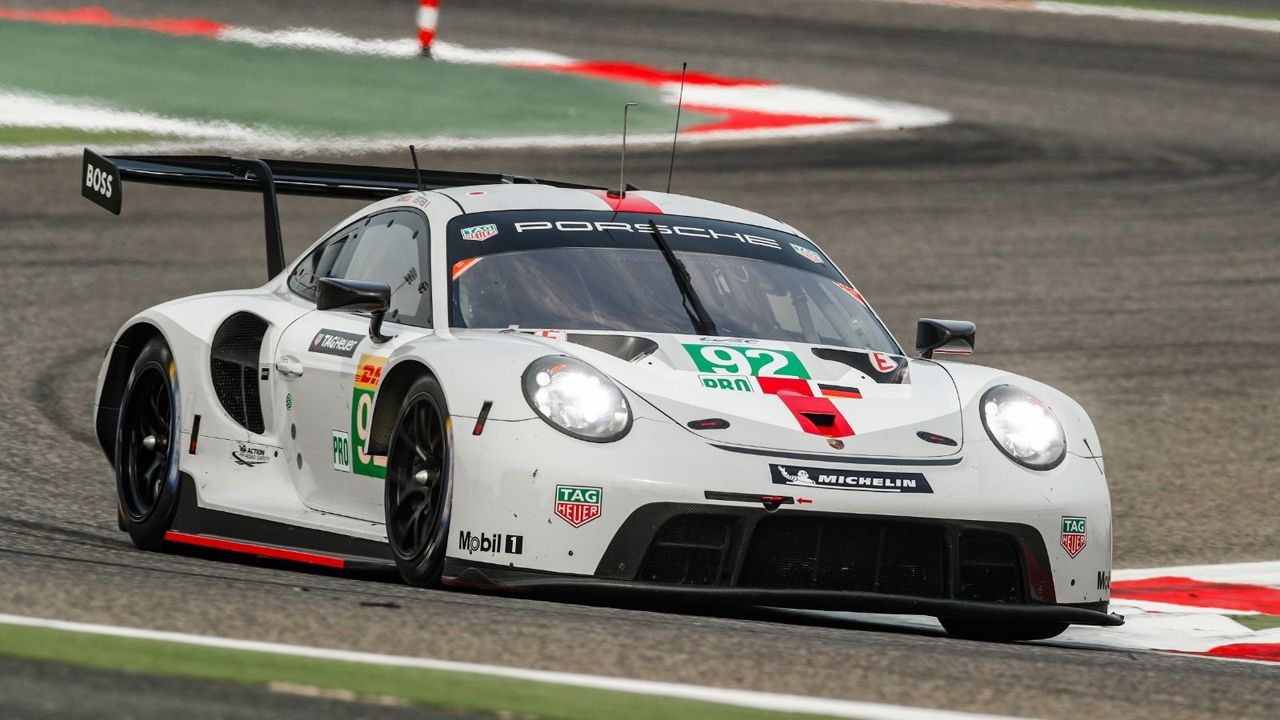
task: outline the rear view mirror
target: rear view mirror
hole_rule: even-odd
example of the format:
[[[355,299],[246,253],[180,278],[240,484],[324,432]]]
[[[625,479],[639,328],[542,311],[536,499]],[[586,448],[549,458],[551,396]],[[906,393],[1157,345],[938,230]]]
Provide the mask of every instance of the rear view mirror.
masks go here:
[[[391,289],[388,284],[382,283],[331,278],[322,278],[319,282],[319,287],[316,304],[318,310],[341,310],[371,313],[369,336],[377,343],[384,343],[392,338],[381,334],[381,324],[390,304]]]
[[[931,359],[935,353],[947,355],[971,355],[974,350],[976,326],[973,322],[923,318],[918,321],[917,329],[916,348],[922,358]]]

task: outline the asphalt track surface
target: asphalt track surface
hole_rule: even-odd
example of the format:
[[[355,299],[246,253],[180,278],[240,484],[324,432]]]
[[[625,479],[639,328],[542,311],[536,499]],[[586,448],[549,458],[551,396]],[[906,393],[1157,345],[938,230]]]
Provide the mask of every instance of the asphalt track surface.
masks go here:
[[[980,326],[977,361],[1035,376],[1077,397],[1100,427],[1114,501],[1116,563],[1121,567],[1273,559],[1280,540],[1277,516],[1280,407],[1280,35],[1045,15],[854,2],[470,0],[445,4],[441,35],[467,45],[536,47],[586,58],[616,58],[746,76],[933,105],[955,113],[955,124],[927,130],[823,140],[681,149],[674,189],[750,207],[792,221],[824,244],[907,344],[918,316],[970,318]],[[1280,717],[1280,673],[1273,667],[1178,656],[977,643],[831,624],[801,625],[770,617],[587,606],[413,589],[381,580],[305,572],[281,566],[137,552],[115,528],[112,477],[91,436],[89,410],[96,368],[113,331],[135,310],[179,295],[259,284],[263,267],[260,206],[252,197],[149,188],[131,190],[120,221],[78,197],[78,160],[33,160],[0,164],[0,357],[7,372],[0,390],[0,611],[433,657],[1042,717]],[[251,7],[224,1],[104,2],[118,12],[143,16],[192,14],[258,27],[321,26],[369,37],[404,36],[413,13],[406,3],[280,2]],[[506,152],[435,154],[426,164],[609,182],[617,168],[615,152]],[[288,249],[298,251],[352,206],[286,198],[282,206]],[[667,159],[657,150],[631,153],[631,182],[661,188]]]

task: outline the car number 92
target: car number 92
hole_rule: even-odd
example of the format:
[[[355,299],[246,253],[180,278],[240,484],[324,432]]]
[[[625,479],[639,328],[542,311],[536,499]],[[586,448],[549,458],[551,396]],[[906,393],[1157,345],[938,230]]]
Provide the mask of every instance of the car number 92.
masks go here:
[[[772,349],[719,345],[683,344],[700,372],[710,373],[758,376],[783,376],[809,379],[809,374],[795,353],[784,349]]]

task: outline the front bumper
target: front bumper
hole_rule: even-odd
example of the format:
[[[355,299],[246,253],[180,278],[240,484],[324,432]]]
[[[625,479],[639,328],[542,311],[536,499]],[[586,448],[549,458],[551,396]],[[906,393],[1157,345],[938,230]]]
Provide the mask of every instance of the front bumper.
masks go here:
[[[884,458],[866,459],[869,470],[916,472],[926,475],[931,492],[888,493],[783,485],[770,478],[770,463],[796,464],[796,459],[719,448],[664,419],[638,417],[631,434],[615,444],[584,443],[562,435],[538,420],[489,422],[480,436],[467,432],[474,421],[455,417],[455,477],[446,576],[464,584],[608,594],[621,592],[784,606],[974,617],[1013,616],[1032,622],[1051,614],[1065,622],[1116,624],[1105,612],[1109,595],[1104,579],[1111,570],[1110,505],[1100,463],[1073,454],[1051,472],[1035,473],[1012,464],[984,438],[969,437],[958,455],[921,464]],[[645,567],[668,521],[680,514],[728,518],[728,540],[713,548],[715,569],[695,569],[693,579]],[[827,548],[878,544],[875,553],[807,564],[802,551],[773,558],[750,576],[752,537],[762,527],[773,533],[774,543],[810,543],[809,529],[784,527],[791,519],[804,524],[833,524]],[[989,575],[997,590],[973,592],[982,580],[981,562],[965,562],[965,542],[1003,537],[1012,548]],[[601,490],[595,516],[576,525],[556,511],[558,487],[594,487]],[[1087,517],[1088,543],[1070,556],[1059,535],[1064,517]],[[891,556],[918,535],[936,544],[939,562]],[[796,504],[773,508],[721,499],[734,494],[774,495],[795,496]],[[831,453],[801,462],[815,467],[860,468],[861,460]],[[878,569],[878,553],[889,555],[886,574]],[[709,544],[693,537],[686,545]],[[881,535],[869,540],[868,527]]]
[[[1124,623],[1122,615],[1106,613],[1106,602],[1089,606],[1077,605],[1002,604],[857,591],[807,590],[692,586],[596,578],[570,577],[448,559],[445,566],[444,581],[446,585],[486,590],[497,590],[553,599],[570,598],[574,601],[641,601],[713,606],[720,609],[730,606],[771,607],[814,610],[894,614],[915,614],[954,619],[1006,623],[1061,623],[1098,626],[1118,626]]]

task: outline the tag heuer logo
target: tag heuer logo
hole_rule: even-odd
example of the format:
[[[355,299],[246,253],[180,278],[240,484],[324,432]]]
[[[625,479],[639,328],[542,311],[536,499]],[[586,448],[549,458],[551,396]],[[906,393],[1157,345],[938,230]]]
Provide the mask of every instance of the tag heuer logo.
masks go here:
[[[498,232],[496,224],[486,224],[462,229],[460,232],[461,236],[464,240],[475,241],[483,241],[497,235]]]
[[[1063,517],[1061,529],[1061,545],[1072,558],[1076,557],[1085,546],[1087,541],[1086,518],[1082,517]]]
[[[602,489],[594,487],[573,486],[557,485],[556,492],[555,513],[574,527],[578,527],[597,518],[601,513]]]

